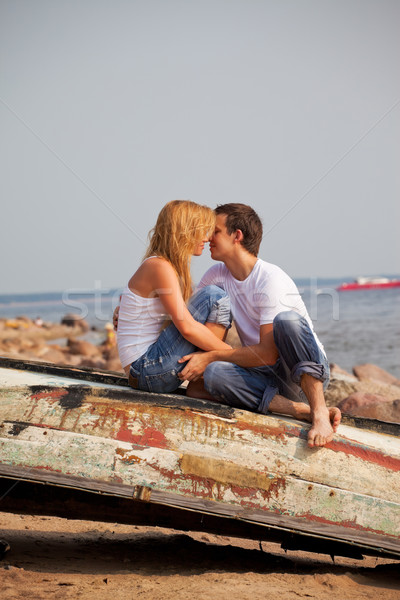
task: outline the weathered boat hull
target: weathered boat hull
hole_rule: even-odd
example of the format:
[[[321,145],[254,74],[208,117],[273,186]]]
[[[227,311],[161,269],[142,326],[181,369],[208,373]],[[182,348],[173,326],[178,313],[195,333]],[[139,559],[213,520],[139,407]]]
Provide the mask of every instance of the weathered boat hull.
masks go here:
[[[0,369],[0,444],[1,510],[55,514],[60,516],[163,525],[183,529],[200,529],[259,539],[281,539],[286,547],[299,546],[335,554],[382,554],[400,557],[400,426],[365,420],[343,424],[332,442],[323,449],[309,449],[306,441],[308,425],[283,416],[260,415],[205,401],[188,399],[183,396],[148,394],[127,388],[123,380],[101,373],[63,369],[52,366],[24,365],[3,358],[4,369]],[[22,365],[37,371],[20,371]]]

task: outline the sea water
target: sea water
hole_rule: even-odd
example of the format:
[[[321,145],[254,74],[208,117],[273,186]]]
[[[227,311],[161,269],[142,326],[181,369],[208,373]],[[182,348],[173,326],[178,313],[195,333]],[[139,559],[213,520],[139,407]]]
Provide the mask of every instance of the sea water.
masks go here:
[[[314,279],[295,280],[303,297],[318,336],[323,344],[330,362],[335,362],[345,369],[350,370],[355,365],[367,362],[376,364],[396,376],[400,379],[400,288],[362,290],[339,292],[335,289],[344,279]],[[0,318],[13,318],[22,314],[33,319],[39,316],[45,321],[59,322],[66,313],[75,313],[86,319],[91,326],[102,331],[106,323],[111,321],[114,307],[118,304],[121,290],[115,290],[96,290],[85,293],[49,293],[0,296]]]

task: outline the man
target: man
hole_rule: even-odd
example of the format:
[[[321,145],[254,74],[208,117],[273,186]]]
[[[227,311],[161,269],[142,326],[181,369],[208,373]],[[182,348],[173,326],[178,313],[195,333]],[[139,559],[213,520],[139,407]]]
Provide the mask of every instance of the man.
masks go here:
[[[243,347],[227,350],[194,353],[182,357],[181,362],[187,362],[180,374],[182,380],[197,381],[204,373],[204,386],[212,398],[236,407],[254,410],[265,414],[270,410],[274,412],[287,412],[301,418],[311,417],[312,425],[308,435],[308,446],[322,446],[331,441],[340,421],[340,410],[326,408],[323,390],[329,381],[329,366],[322,346],[313,330],[312,323],[294,282],[281,269],[258,258],[259,247],[262,239],[262,224],[257,214],[251,207],[241,204],[227,204],[216,207],[217,220],[215,231],[210,240],[210,252],[213,259],[221,262],[208,270],[201,280],[199,287],[214,284],[224,289],[230,297],[232,313]],[[300,401],[298,411],[293,413],[293,403],[288,399]],[[308,400],[309,407],[301,402],[304,398]]]

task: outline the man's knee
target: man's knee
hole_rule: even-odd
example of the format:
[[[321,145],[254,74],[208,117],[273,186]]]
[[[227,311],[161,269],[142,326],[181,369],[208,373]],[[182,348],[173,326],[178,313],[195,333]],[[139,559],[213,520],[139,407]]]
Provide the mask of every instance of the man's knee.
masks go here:
[[[296,326],[296,324],[300,323],[303,318],[300,314],[292,310],[288,311],[283,311],[277,314],[274,319],[273,322],[274,327],[285,327]]]
[[[273,321],[273,332],[274,336],[285,335],[293,336],[299,333],[303,325],[304,319],[301,315],[294,311],[283,311],[276,315]]]
[[[205,287],[210,306],[207,321],[211,323],[216,323],[222,325],[227,329],[230,328],[232,319],[230,301],[229,297],[225,291],[217,286],[213,285]]]
[[[192,297],[188,305],[189,310],[194,318],[198,321],[203,323],[207,322],[220,324],[227,328],[231,327],[231,322],[230,299],[226,292],[221,288],[215,285],[211,285],[199,289]]]

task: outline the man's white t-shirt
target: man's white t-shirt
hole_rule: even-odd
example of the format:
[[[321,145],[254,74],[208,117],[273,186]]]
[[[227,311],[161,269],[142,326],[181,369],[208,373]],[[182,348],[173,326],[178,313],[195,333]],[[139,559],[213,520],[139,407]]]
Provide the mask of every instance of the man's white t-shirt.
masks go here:
[[[232,315],[243,347],[258,344],[260,340],[260,326],[272,323],[276,315],[281,312],[293,310],[306,319],[314,335],[318,345],[323,352],[323,347],[313,329],[313,325],[299,292],[293,280],[278,266],[268,263],[258,258],[249,276],[243,281],[235,279],[224,263],[219,263],[210,268],[204,275],[199,284],[199,288],[209,285],[216,285],[226,291],[230,298]]]

